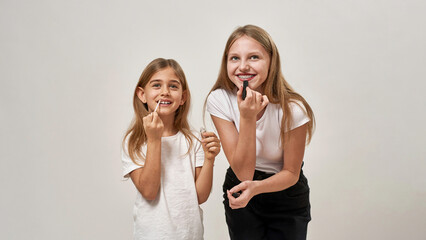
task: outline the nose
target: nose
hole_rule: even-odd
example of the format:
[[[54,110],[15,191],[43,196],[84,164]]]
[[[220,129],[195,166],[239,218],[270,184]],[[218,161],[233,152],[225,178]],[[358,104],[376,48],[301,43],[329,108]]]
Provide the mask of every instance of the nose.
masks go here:
[[[250,67],[247,61],[241,61],[240,63],[239,70],[243,72],[245,72],[249,70],[250,68]]]
[[[168,96],[169,94],[169,88],[167,86],[163,86],[161,90],[161,91],[160,95],[163,96]]]

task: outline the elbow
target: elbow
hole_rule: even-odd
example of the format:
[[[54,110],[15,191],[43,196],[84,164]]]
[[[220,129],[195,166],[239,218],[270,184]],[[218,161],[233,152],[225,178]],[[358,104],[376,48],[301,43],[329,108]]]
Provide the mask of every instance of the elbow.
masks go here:
[[[142,195],[146,200],[151,201],[156,199],[156,194],[152,194],[148,195]]]
[[[253,177],[248,176],[250,175],[245,175],[239,174],[241,175],[236,175],[239,181],[241,182],[248,181],[252,181],[253,179]]]
[[[151,201],[156,199],[158,194],[158,191],[150,190],[151,191],[146,190],[144,191],[139,191],[143,197],[147,200]]]
[[[207,198],[198,198],[198,204],[200,205],[207,201]]]
[[[250,172],[235,172],[236,177],[237,177],[240,182],[248,181],[252,181],[254,177],[254,171]]]
[[[229,165],[231,165],[231,169],[232,169],[235,175],[238,179],[238,180],[242,182],[245,181],[249,181],[253,180],[254,175],[255,171],[255,164],[251,165],[245,164],[235,164],[235,162],[233,162]]]
[[[297,185],[296,184],[298,181],[298,179],[296,178],[291,182],[291,186]]]
[[[292,179],[291,180],[291,186],[294,186],[299,180],[300,174],[296,173],[291,174],[293,175]]]
[[[197,196],[198,204],[200,205],[206,202],[209,196],[210,195],[203,196],[202,194],[201,196]]]

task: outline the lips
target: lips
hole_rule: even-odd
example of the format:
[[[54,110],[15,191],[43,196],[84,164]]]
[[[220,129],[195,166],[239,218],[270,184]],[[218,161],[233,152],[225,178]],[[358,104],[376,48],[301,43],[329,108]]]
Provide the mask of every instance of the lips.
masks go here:
[[[253,79],[256,75],[257,74],[237,74],[236,76],[242,81],[249,81]]]
[[[160,100],[160,105],[169,105],[173,102],[167,100]]]

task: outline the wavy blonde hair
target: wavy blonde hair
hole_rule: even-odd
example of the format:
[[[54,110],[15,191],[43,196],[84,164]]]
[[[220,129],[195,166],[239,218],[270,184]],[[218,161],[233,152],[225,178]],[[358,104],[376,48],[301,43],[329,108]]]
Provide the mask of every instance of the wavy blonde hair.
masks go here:
[[[144,88],[154,74],[169,67],[173,69],[176,75],[181,82],[183,94],[186,94],[186,102],[178,108],[175,113],[174,124],[174,128],[183,133],[189,144],[187,155],[190,152],[193,146],[193,142],[192,137],[195,137],[192,133],[187,119],[190,106],[190,99],[191,101],[190,93],[184,72],[180,66],[175,60],[171,59],[157,58],[148,64],[143,71],[135,88],[133,96],[133,106],[135,115],[123,139],[123,147],[127,140],[127,148],[130,157],[134,163],[140,165],[136,160],[139,159],[144,159],[145,157],[141,150],[142,145],[147,142],[147,136],[143,124],[143,118],[149,114],[148,105],[140,100],[137,95],[138,89],[139,87]]]
[[[281,70],[281,64],[278,50],[270,35],[263,29],[257,26],[251,25],[244,25],[246,26],[239,27],[231,34],[227,41],[223,55],[219,74],[216,82],[210,91],[209,94],[213,91],[220,88],[225,90],[232,91],[235,87],[234,83],[229,79],[227,72],[227,63],[229,50],[234,42],[241,37],[246,36],[251,37],[261,44],[269,55],[270,59],[270,64],[267,78],[262,85],[264,94],[268,97],[270,103],[279,104],[283,111],[283,118],[281,124],[281,131],[280,136],[282,144],[285,144],[285,130],[290,128],[292,124],[291,111],[289,103],[293,102],[297,104],[299,100],[303,105],[310,120],[308,123],[307,140],[307,144],[309,144],[313,134],[315,126],[315,119],[313,111],[305,99],[299,94],[293,90],[289,83],[285,80]],[[206,107],[207,97],[204,106],[204,112]]]

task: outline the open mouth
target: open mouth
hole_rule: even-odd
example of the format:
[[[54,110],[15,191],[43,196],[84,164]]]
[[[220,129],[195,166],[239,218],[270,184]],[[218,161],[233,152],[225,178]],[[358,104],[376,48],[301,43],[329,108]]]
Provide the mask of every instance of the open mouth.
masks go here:
[[[170,105],[172,102],[164,100],[160,100],[159,103],[163,105]]]
[[[238,74],[237,77],[242,81],[248,81],[252,79],[257,75],[254,74]]]

